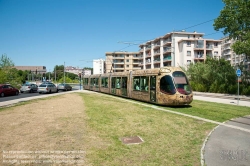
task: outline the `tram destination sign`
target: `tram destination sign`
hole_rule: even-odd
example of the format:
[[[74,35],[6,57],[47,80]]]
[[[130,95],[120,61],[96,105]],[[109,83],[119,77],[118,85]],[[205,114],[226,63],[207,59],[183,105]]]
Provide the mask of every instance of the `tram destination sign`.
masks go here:
[[[241,75],[241,70],[239,69],[236,70],[236,74],[239,78]]]

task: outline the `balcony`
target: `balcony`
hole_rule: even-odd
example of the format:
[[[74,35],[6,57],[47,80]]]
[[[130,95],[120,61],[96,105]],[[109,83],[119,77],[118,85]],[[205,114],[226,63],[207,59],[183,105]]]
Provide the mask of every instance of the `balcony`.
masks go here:
[[[228,52],[224,52],[223,55],[226,56],[231,55],[231,51],[226,51]]]
[[[151,53],[146,53],[146,57],[151,57]]]
[[[204,45],[198,45],[198,44],[194,46],[194,50],[203,50],[204,49]]]
[[[195,57],[193,58],[198,59],[204,59],[204,54],[198,54],[200,55],[195,55]]]
[[[168,56],[163,58],[163,62],[167,62],[172,60],[171,56]]]
[[[171,66],[171,62],[166,62],[162,64],[164,65],[162,66]]]
[[[155,43],[154,48],[155,49],[159,48],[160,47],[160,43]]]
[[[149,46],[148,47],[147,45],[146,50],[150,50],[151,49],[151,45]]]
[[[138,70],[142,68],[138,66],[136,67],[134,67],[132,68]]]
[[[166,39],[164,40],[163,41],[163,45],[171,44],[172,40],[171,42],[171,39]]]
[[[122,61],[117,61],[112,63],[116,64],[124,64],[124,62]]]
[[[113,59],[124,59],[124,55],[119,55],[121,56],[114,56]]]
[[[224,47],[223,50],[230,50],[232,48],[228,47]]]
[[[164,54],[172,52],[171,51],[171,47],[165,47],[164,46],[163,51]]]
[[[134,59],[133,64],[139,64],[140,62],[139,61],[135,61]]]
[[[139,66],[143,66],[143,63],[141,62],[137,65]]]
[[[160,50],[156,50],[158,51],[154,51],[154,56],[159,55],[160,55]]]
[[[140,59],[138,58],[142,55],[139,55],[135,54],[134,56],[133,54],[133,59]]]
[[[154,62],[154,64],[156,64],[160,63],[160,59],[155,59]]]
[[[213,48],[213,46],[211,45],[206,45],[206,49],[208,50],[212,50]]]
[[[113,70],[115,71],[120,70],[124,70],[124,67],[114,67]]]

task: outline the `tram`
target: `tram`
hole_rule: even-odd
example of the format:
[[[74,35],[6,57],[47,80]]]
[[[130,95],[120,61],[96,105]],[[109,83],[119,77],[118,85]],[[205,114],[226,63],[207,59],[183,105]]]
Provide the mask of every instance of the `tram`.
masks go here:
[[[187,105],[191,103],[193,99],[193,95],[191,87],[187,78],[184,72],[180,68],[176,67],[164,67],[160,68],[142,70],[138,70],[127,72],[119,72],[102,74],[98,74],[87,76],[83,76],[83,89],[115,95],[129,98],[162,105],[171,106]]]

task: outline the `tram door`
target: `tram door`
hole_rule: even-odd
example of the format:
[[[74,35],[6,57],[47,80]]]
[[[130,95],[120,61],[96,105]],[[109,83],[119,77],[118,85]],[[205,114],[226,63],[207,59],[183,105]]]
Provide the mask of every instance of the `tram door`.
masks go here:
[[[112,77],[111,80],[111,92],[112,94],[116,94],[116,77]]]
[[[150,76],[150,101],[155,102],[156,102],[156,76]]]
[[[127,96],[127,77],[122,77],[121,84],[122,84],[121,87],[122,94],[123,96]]]

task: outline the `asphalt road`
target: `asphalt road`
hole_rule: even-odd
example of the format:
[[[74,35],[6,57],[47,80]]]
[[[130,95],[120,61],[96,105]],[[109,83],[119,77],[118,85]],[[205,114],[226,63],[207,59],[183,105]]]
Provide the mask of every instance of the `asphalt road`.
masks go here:
[[[50,95],[48,94],[40,94],[36,92],[32,93],[19,93],[19,95],[17,96],[10,96],[0,97],[0,102],[8,101],[22,98],[30,97],[42,95]],[[77,88],[73,88],[72,91],[77,90],[79,89]],[[64,91],[60,91],[57,93],[64,93]]]

